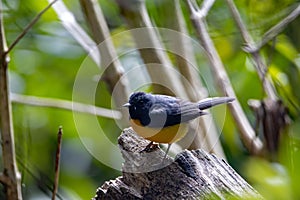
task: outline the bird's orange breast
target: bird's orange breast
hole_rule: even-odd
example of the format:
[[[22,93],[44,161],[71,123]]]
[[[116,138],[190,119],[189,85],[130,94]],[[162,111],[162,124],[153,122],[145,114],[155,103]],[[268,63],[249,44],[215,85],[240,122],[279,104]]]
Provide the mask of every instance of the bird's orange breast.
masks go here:
[[[186,123],[177,124],[172,126],[169,126],[161,128],[155,128],[144,126],[142,126],[139,120],[131,119],[130,122],[133,129],[137,134],[146,139],[154,142],[161,143],[166,143],[170,144],[178,141],[185,136],[188,130],[188,124]]]

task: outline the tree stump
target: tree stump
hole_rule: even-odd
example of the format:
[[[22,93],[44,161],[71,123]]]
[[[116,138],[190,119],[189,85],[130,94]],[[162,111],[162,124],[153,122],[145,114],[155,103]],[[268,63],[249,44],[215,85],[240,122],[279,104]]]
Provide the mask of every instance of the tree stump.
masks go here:
[[[191,151],[185,150],[174,157],[174,161],[169,157],[162,163],[164,153],[157,145],[149,150],[143,151],[150,142],[140,137],[130,128],[123,131],[118,141],[120,150],[125,161],[123,164],[122,171],[123,176],[119,177],[114,180],[107,181],[102,186],[98,188],[94,200],[107,199],[225,199],[229,198],[246,199],[263,199],[263,197],[256,191],[238,174],[234,170],[226,161],[204,151],[200,149]]]

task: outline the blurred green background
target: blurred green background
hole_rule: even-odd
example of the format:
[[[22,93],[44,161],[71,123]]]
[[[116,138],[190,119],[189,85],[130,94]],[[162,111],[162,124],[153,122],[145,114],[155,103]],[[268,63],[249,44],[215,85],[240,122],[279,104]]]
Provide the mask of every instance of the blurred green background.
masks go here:
[[[63,136],[59,193],[64,199],[89,199],[95,195],[96,188],[102,185],[104,181],[118,177],[122,173],[105,165],[93,157],[81,142],[75,126],[72,112],[53,108],[35,107],[13,103],[13,119],[16,142],[17,159],[22,176],[24,199],[41,199],[50,197],[54,173],[54,163],[58,126],[63,125]],[[284,103],[288,106],[292,123],[289,129],[283,138],[280,154],[280,163],[270,163],[262,159],[251,157],[243,146],[229,112],[226,113],[226,121],[223,127],[222,120],[218,118],[218,111],[214,112],[216,122],[222,132],[221,139],[228,162],[252,185],[268,199],[299,199],[300,170],[300,122],[299,118],[300,80],[299,76],[300,62],[300,19],[296,18],[273,42],[268,43],[263,49],[262,54],[269,64],[269,71],[274,81],[277,90]],[[9,67],[10,88],[12,92],[21,94],[72,100],[73,85],[78,71],[87,54],[63,27],[54,11],[50,8],[11,52]],[[251,122],[255,124],[255,117],[247,105],[247,100],[264,98],[261,84],[248,56],[241,49],[243,42],[224,1],[216,1],[207,18],[210,34],[226,67],[229,76],[238,98]],[[264,32],[284,18],[298,5],[300,1],[282,0],[266,0],[262,1],[254,0],[246,1],[235,1],[238,8],[254,39],[258,41]],[[4,26],[8,44],[12,43],[25,26],[44,8],[48,5],[48,1],[20,0],[3,1]],[[115,1],[99,0],[100,4],[112,34],[126,30],[126,24],[123,20]],[[172,16],[165,15],[168,11],[170,1],[165,0],[146,1],[148,11],[152,21],[157,27],[167,27]],[[197,55],[201,76],[205,77],[211,95],[218,95],[207,61],[202,55]],[[117,144],[117,138],[121,131],[114,120],[98,117],[99,122],[104,129],[105,133],[112,143]],[[95,101],[97,106],[111,108],[111,98],[104,83],[99,83],[98,89]],[[75,16],[78,23],[88,32],[82,12],[78,1],[64,0],[64,2]],[[184,14],[191,37],[196,39],[195,32],[190,21],[185,2],[181,2]],[[132,59],[120,58],[126,68],[132,66],[132,62],[136,62],[140,59],[138,54],[132,54]],[[117,50],[127,48],[128,44],[118,37],[119,41],[114,41]]]

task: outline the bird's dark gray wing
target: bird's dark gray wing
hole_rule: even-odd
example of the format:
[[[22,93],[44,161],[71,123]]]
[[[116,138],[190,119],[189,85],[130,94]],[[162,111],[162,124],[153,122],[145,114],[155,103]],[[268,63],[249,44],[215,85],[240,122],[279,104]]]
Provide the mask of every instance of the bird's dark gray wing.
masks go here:
[[[206,114],[200,110],[197,103],[193,103],[191,102],[178,99],[168,99],[171,101],[165,101],[166,99],[162,100],[164,101],[158,101],[151,107],[149,112],[149,116],[151,120],[150,124],[146,126],[153,127],[163,127],[175,125],[183,122],[187,122],[200,116],[204,114]]]
[[[167,115],[168,117],[167,107],[160,105],[155,105],[151,107],[149,112],[150,122],[151,123],[146,126],[152,127],[159,128],[165,127],[165,125],[167,122]]]
[[[180,112],[181,122],[186,122],[194,119],[202,115],[205,115],[206,113],[199,109],[199,107],[197,103],[190,102],[185,100],[180,100]]]

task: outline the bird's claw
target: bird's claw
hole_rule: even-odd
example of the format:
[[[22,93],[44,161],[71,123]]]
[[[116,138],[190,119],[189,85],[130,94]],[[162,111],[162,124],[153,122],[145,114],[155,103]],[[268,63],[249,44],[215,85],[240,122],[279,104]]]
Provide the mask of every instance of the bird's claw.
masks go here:
[[[155,143],[155,144],[152,142],[150,142],[144,149],[140,151],[140,153],[145,152],[151,152],[159,148],[159,145]]]

